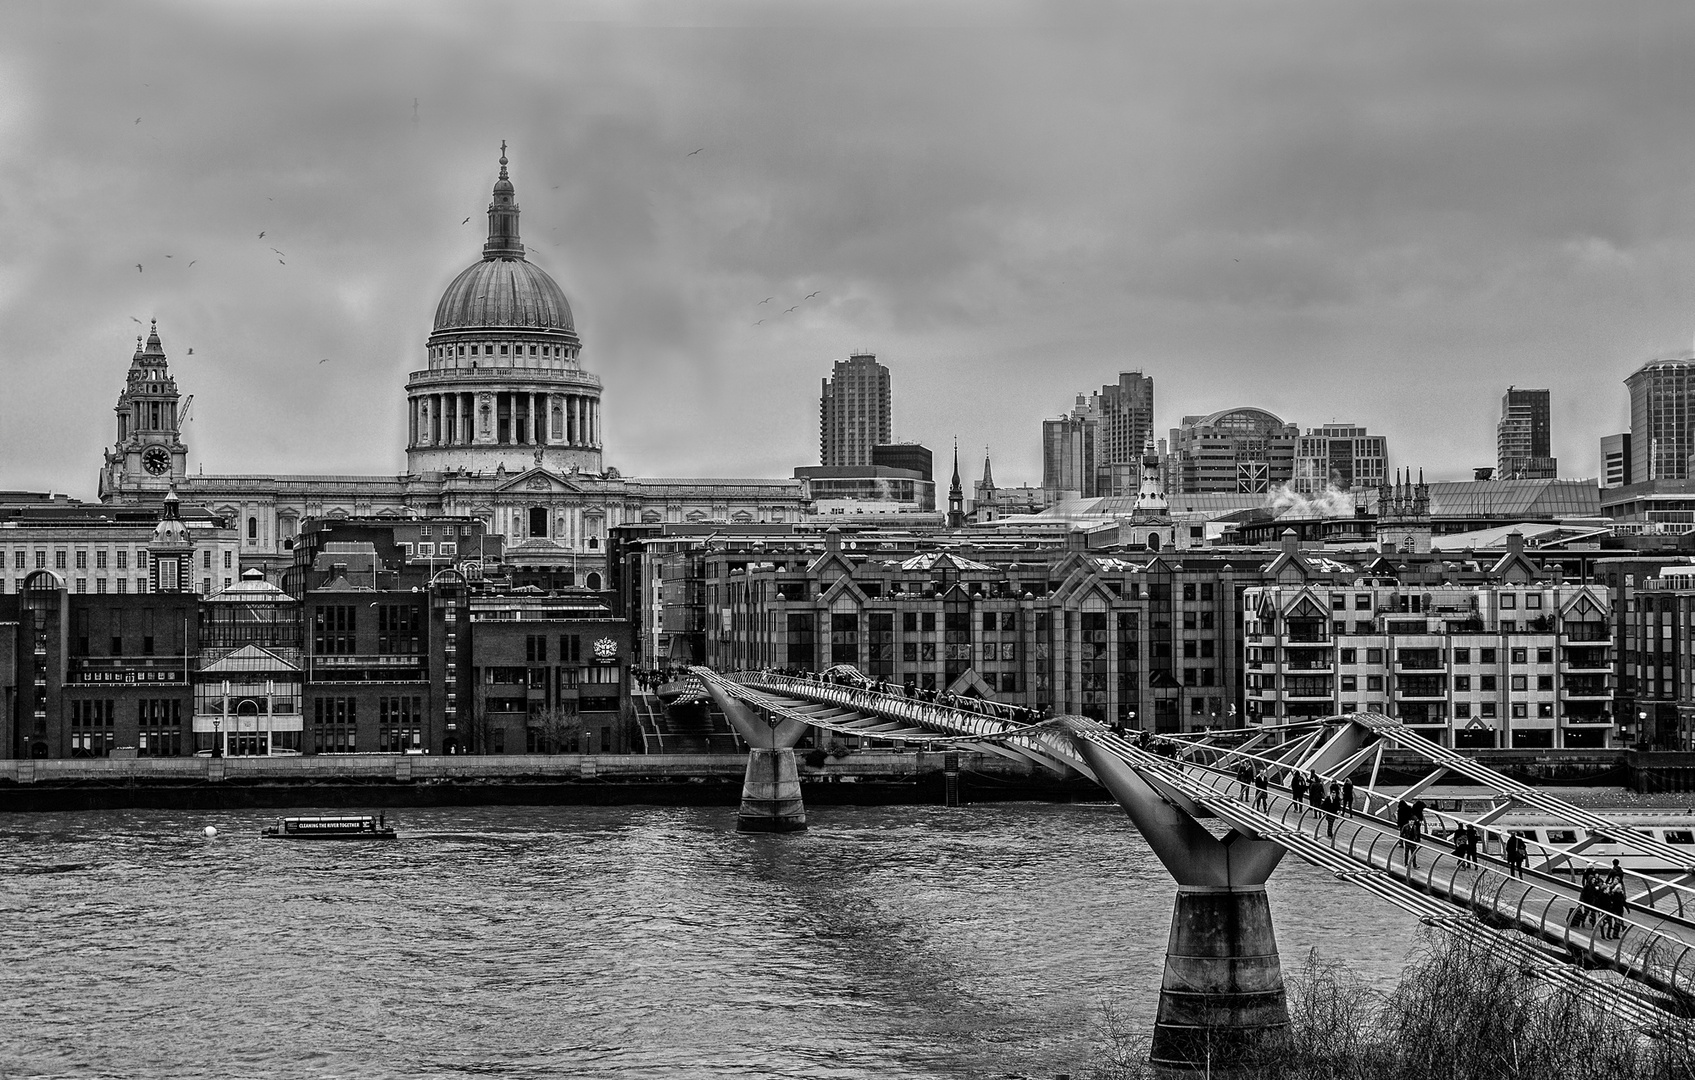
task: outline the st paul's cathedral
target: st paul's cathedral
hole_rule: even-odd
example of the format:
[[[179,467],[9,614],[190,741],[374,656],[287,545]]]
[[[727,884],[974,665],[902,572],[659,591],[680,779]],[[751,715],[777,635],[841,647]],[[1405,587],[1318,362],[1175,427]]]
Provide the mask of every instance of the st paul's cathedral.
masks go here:
[[[291,560],[290,546],[304,519],[350,517],[472,517],[505,539],[504,560],[516,566],[561,569],[592,589],[604,581],[607,530],[628,523],[798,522],[803,513],[800,481],[783,479],[632,479],[605,465],[600,417],[601,380],[581,363],[581,345],[566,296],[550,275],[527,260],[519,232],[519,211],[503,148],[482,256],[454,278],[436,306],[433,328],[425,343],[426,364],[406,379],[407,466],[405,475],[221,475],[187,472],[187,448],[179,428],[180,395],[156,326],[136,350],[116,408],[116,442],[106,450],[98,487],[101,503],[158,505],[173,488],[185,503],[201,505],[240,529],[243,566],[278,571]]]

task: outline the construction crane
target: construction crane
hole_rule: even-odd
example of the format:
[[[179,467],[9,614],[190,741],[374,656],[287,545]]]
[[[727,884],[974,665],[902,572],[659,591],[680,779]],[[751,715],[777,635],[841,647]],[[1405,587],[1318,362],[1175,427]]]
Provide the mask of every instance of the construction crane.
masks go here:
[[[195,395],[191,393],[185,398],[182,406],[176,417],[175,426],[179,430],[190,414]]]

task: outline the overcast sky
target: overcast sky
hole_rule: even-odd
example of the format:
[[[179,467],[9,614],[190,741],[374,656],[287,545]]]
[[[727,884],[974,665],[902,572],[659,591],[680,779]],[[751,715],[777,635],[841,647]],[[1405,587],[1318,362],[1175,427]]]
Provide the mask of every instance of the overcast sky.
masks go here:
[[[586,367],[603,377],[607,462],[630,476],[783,476],[818,459],[818,387],[834,359],[869,349],[892,369],[896,434],[946,454],[955,435],[971,476],[990,445],[1000,484],[1041,483],[1039,423],[1126,368],[1153,375],[1160,432],[1189,415],[1249,404],[1304,426],[1352,420],[1388,436],[1392,463],[1450,479],[1495,462],[1494,427],[1505,386],[1549,386],[1562,475],[1595,476],[1599,436],[1628,427],[1624,376],[1651,357],[1689,350],[1695,330],[1695,5],[1635,3],[988,3],[426,4],[11,3],[0,7],[0,328],[6,376],[0,404],[0,488],[51,488],[90,498],[139,323],[156,316],[180,389],[194,395],[190,467],[220,473],[400,472],[406,372],[421,367],[436,300],[457,272],[479,257],[500,141],[507,140],[526,246],[571,298]]]

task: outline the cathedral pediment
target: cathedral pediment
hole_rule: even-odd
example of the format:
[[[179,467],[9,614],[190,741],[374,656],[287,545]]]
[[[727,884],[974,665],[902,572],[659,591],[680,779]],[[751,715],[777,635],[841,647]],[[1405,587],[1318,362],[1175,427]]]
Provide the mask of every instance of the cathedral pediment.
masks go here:
[[[579,494],[586,490],[585,486],[571,476],[562,476],[542,468],[533,468],[496,483],[494,490],[496,494]]]

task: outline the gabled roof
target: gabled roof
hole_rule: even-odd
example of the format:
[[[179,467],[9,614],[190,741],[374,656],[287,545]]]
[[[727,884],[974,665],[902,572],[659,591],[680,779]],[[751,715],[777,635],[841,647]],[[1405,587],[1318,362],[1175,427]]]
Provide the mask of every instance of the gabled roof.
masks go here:
[[[233,651],[216,660],[203,664],[200,670],[206,674],[238,674],[301,670],[298,662],[286,659],[258,645],[248,644]]]
[[[912,557],[899,564],[902,571],[915,571],[952,570],[962,572],[997,572],[995,567],[959,556],[950,552],[931,552]]]

